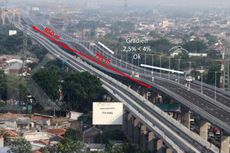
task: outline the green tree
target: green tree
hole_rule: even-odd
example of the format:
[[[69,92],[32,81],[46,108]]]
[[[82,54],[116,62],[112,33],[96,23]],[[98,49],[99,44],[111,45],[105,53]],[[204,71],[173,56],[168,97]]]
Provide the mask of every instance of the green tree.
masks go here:
[[[110,142],[108,141],[124,141],[125,139],[125,137],[122,131],[118,130],[111,130],[103,132],[102,137],[102,142],[107,144]],[[98,143],[100,143],[101,141],[101,134],[98,134],[95,138],[95,142]]]
[[[190,52],[198,52],[196,53],[205,52],[207,48],[207,47],[205,43],[201,41],[189,41],[187,42],[183,45],[181,46]]]
[[[58,96],[59,84],[59,73],[56,69],[52,69],[44,68],[45,69],[41,69],[32,76],[32,77],[36,82],[46,93],[51,99],[55,100],[57,99],[59,95]]]
[[[92,102],[97,99],[99,98],[99,97],[104,91],[102,88],[100,80],[94,76],[90,75],[88,72],[85,72],[81,73],[72,73],[64,77],[64,81],[62,85],[62,87],[64,95],[64,100],[66,103],[67,110],[68,109],[70,109],[78,111],[82,111],[86,112],[92,109]]]
[[[209,69],[207,74],[205,74],[204,79],[205,77],[204,81],[209,84],[214,85],[215,83],[215,79],[218,87],[220,86],[220,69],[221,65],[220,64],[212,63],[211,65],[210,63]],[[216,75],[215,77],[215,73],[216,71]]]
[[[64,137],[67,139],[73,140],[77,140],[77,141],[81,140],[82,136],[81,137],[81,132],[80,131],[75,129],[70,128],[68,129],[67,130],[65,133]]]
[[[7,96],[7,83],[6,74],[5,76],[4,71],[0,70],[0,99],[6,100]]]
[[[10,151],[9,149],[8,153],[32,153],[32,149],[31,151],[32,147],[31,144],[23,138],[18,138],[20,139],[15,139],[10,146]]]
[[[106,147],[105,153],[146,153],[148,152],[142,151],[141,151],[137,149],[129,143],[123,143],[122,145],[110,144]]]
[[[77,141],[69,139],[65,139],[63,140],[59,143],[53,146],[44,148],[41,151],[44,153],[85,153],[84,149],[84,145],[81,141]]]

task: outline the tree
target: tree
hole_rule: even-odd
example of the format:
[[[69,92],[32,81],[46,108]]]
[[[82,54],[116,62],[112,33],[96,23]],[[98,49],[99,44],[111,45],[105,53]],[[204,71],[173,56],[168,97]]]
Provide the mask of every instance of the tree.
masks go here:
[[[215,79],[218,87],[220,86],[220,72],[219,74],[221,66],[220,64],[212,63],[211,65],[210,63],[209,69],[207,74],[205,74],[204,79],[205,77],[204,81],[209,84],[214,85],[215,85]],[[216,75],[216,79],[215,76],[215,72],[217,73]]]
[[[6,75],[3,73],[5,72],[0,70],[0,99],[6,100],[7,96],[7,82]]]
[[[55,69],[43,68],[45,69],[41,69],[32,76],[32,77],[36,82],[45,92],[51,99],[55,100],[57,99],[59,95],[58,96],[59,84],[59,72]]]
[[[105,151],[105,153],[147,153],[147,152],[136,149],[135,147],[128,143],[124,143],[120,145],[113,144],[109,144]]]
[[[109,143],[109,141],[124,141],[125,139],[125,137],[122,131],[118,130],[111,130],[103,132],[102,137],[102,142],[108,144],[106,143]],[[98,134],[95,138],[95,142],[98,143],[100,143],[101,141],[101,134]]]
[[[97,99],[99,98],[99,97],[104,91],[101,85],[102,85],[99,79],[94,76],[90,75],[88,72],[84,72],[82,73],[74,73],[68,74],[65,78],[64,76],[64,81],[62,85],[63,92],[64,94],[64,101],[66,102],[66,106],[68,110],[82,111],[86,112],[92,109],[92,102]]]
[[[48,147],[41,149],[42,153],[85,153],[84,146],[84,145],[81,141],[77,141],[69,139],[63,139],[61,142],[53,146]]]
[[[205,52],[207,48],[207,47],[205,43],[201,41],[189,41],[187,42],[183,45],[181,46],[190,52],[198,52],[196,53]]]
[[[32,149],[31,151],[32,147],[31,144],[23,138],[18,138],[20,139],[15,139],[10,146],[10,151],[9,149],[8,153],[32,153]]]
[[[8,146],[10,141],[9,136],[10,136],[8,132],[4,129],[0,129],[0,137],[1,135],[4,139],[4,146]]]
[[[79,130],[75,130],[75,129],[70,128],[68,129],[67,130],[65,133],[64,137],[67,139],[74,140],[78,141],[81,140],[81,132]]]

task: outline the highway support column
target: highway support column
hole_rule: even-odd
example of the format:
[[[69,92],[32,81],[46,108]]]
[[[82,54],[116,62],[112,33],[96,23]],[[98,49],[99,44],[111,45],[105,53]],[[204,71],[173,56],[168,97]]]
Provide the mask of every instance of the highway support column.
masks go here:
[[[132,141],[133,137],[133,132],[134,132],[133,130],[133,126],[134,118],[130,112],[128,115],[128,119],[127,123],[128,121],[127,126],[128,126],[127,129],[127,136],[130,141]]]
[[[140,130],[141,135],[140,140],[140,146],[141,150],[142,150],[146,151],[148,148],[148,134],[147,127],[144,125],[141,126],[141,132]]]
[[[189,109],[183,106],[181,106],[181,123],[186,127],[189,129],[190,129],[190,113]]]
[[[149,132],[148,135],[148,151],[151,152],[155,152],[156,148],[156,139],[157,139],[154,132],[152,131],[153,132]]]
[[[199,134],[203,139],[207,141],[208,139],[208,131],[209,123],[206,121],[201,121],[200,125]]]
[[[157,142],[157,149],[156,147],[157,153],[163,153],[164,151],[164,147],[163,140],[162,139],[158,139]]]
[[[140,142],[140,137],[141,125],[140,120],[136,118],[134,121],[134,125],[133,123],[134,128],[133,131],[134,129],[133,139],[133,143],[139,146]]]
[[[123,127],[122,125],[123,131],[125,136],[127,136],[128,130],[128,112],[125,108],[124,110],[123,117]]]
[[[166,151],[166,153],[173,153],[173,149],[169,148],[167,148]]]
[[[229,136],[222,134],[221,137],[221,148],[219,149],[221,149],[220,153],[229,153],[230,151],[229,142],[230,144],[230,136]]]

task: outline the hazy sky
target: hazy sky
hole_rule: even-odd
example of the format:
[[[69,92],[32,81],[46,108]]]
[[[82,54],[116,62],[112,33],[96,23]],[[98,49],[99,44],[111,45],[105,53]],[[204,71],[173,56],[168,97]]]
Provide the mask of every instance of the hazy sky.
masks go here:
[[[201,8],[199,7],[207,8],[211,7],[220,8],[230,8],[230,0],[127,0],[128,6],[129,7],[135,6],[136,7],[145,7],[164,6],[172,6],[187,7],[185,6],[192,7],[196,7]],[[59,1],[61,1],[61,3],[66,3],[76,4],[73,6],[79,6],[79,4],[86,4],[90,3],[92,5],[99,4],[97,5],[104,6],[102,5],[111,6],[117,6],[122,7],[124,6],[124,2],[125,0],[23,0],[32,3],[36,2],[37,3],[47,4],[47,2],[51,1],[55,3],[59,3]],[[12,0],[8,2],[15,2],[19,4],[23,5],[22,0]]]
[[[136,4],[143,5],[176,5],[182,6],[180,5],[187,6],[205,6],[203,7],[210,6],[218,6],[216,7],[222,6],[226,6],[230,7],[230,0],[127,0],[129,5],[138,5]],[[88,0],[91,1],[97,1],[102,2],[107,4],[122,3],[125,1],[123,0]],[[81,0],[83,1],[85,0]]]

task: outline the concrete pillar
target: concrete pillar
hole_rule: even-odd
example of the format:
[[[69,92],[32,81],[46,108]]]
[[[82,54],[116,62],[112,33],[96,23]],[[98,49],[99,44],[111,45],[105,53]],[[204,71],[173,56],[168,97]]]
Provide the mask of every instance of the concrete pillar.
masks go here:
[[[148,135],[148,151],[153,152],[156,150],[156,137],[154,132],[149,132]]]
[[[124,110],[123,117],[123,122],[122,129],[123,131],[125,136],[127,136],[128,128],[128,122],[127,124],[128,118],[128,114],[127,110]]]
[[[190,113],[189,109],[182,106],[181,107],[181,123],[186,127],[189,129],[190,129]]]
[[[129,113],[128,115],[128,119],[127,123],[128,121],[127,126],[128,126],[127,129],[127,136],[130,141],[132,141],[133,135],[133,121],[134,119],[131,113]]]
[[[163,153],[164,149],[163,139],[162,141],[162,139],[158,139],[157,142],[157,149],[156,147],[157,153]]]
[[[208,129],[209,123],[206,121],[201,121],[200,127],[199,134],[204,140],[208,140]]]
[[[140,134],[141,126],[140,128],[141,124],[140,126],[140,120],[139,119],[135,119],[134,122],[134,126],[133,124],[134,128],[133,141],[134,144],[139,145],[140,143]]]
[[[141,129],[140,133],[141,131],[140,142],[140,146],[141,150],[147,150],[148,148],[148,134],[147,127],[143,125],[142,124]]]
[[[221,137],[221,149],[220,153],[229,153],[230,151],[229,144],[230,140],[230,136],[227,136],[222,134]]]
[[[173,153],[173,149],[169,148],[167,148],[166,151],[166,153]]]

